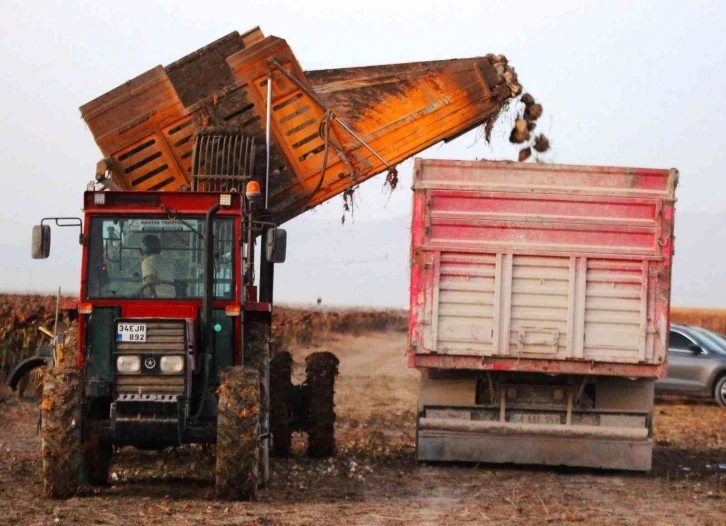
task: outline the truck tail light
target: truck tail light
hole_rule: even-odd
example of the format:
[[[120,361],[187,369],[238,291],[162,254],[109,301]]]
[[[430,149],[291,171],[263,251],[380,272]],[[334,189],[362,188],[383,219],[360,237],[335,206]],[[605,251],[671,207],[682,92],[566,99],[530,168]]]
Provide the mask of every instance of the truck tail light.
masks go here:
[[[89,303],[79,303],[77,309],[78,313],[81,314],[91,314],[93,309],[93,305]]]

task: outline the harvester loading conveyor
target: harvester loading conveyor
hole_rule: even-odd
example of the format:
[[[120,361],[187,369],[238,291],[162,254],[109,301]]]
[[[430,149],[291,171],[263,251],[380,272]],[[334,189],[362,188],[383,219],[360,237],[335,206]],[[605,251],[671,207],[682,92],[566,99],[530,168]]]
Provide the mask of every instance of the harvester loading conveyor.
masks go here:
[[[268,214],[278,225],[386,170],[395,178],[395,165],[442,140],[447,141],[493,119],[508,100],[522,91],[513,68],[509,67],[505,57],[492,55],[474,58],[304,72],[285,40],[273,36],[265,37],[258,27],[243,34],[234,32],[165,67],[157,66],[81,107],[82,116],[106,159],[99,163],[97,181],[113,190],[150,191],[174,191],[191,187],[195,134],[211,129],[240,134],[254,141],[251,175],[265,188],[268,78],[272,79],[271,91]]]

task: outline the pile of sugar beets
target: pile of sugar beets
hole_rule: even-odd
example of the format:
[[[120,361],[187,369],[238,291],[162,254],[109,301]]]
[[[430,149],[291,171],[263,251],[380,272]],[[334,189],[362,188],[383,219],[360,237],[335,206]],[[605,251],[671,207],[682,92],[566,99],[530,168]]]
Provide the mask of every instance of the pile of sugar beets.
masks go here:
[[[533,149],[539,153],[543,153],[549,150],[550,145],[549,140],[543,133],[535,134],[535,129],[537,125],[537,121],[541,116],[543,112],[543,108],[541,104],[537,103],[531,94],[526,93],[521,96],[520,100],[524,105],[524,110],[517,117],[509,138],[510,142],[514,144],[522,144],[523,146],[519,153],[518,160],[522,162],[530,158]]]

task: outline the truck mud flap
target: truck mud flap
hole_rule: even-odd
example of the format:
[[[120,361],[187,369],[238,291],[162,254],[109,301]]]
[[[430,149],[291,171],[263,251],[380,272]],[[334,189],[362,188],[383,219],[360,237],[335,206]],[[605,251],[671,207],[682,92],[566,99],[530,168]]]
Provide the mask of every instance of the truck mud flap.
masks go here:
[[[420,418],[418,422],[417,445],[417,457],[419,461],[453,461],[589,467],[596,468],[641,471],[647,471],[651,469],[652,442],[647,429],[603,426],[526,424],[502,422]]]

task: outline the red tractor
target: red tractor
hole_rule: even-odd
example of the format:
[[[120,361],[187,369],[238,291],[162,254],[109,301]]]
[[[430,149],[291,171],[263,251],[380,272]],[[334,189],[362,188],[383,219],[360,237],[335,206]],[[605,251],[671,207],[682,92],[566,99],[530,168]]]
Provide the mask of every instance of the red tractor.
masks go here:
[[[69,350],[56,344],[53,355],[40,360],[51,364],[44,386],[42,408],[43,474],[47,494],[58,498],[72,495],[82,481],[96,486],[107,483],[113,446],[155,449],[191,443],[216,444],[216,487],[219,497],[251,498],[259,483],[267,482],[272,436],[277,454],[289,454],[291,430],[308,429],[310,455],[327,456],[334,452],[332,397],[338,360],[328,353],[315,353],[306,362],[315,371],[301,388],[290,384],[291,360],[288,353],[280,353],[273,362],[273,380],[270,361],[273,265],[285,261],[286,232],[260,218],[260,185],[244,172],[246,164],[240,136],[205,136],[196,143],[207,147],[194,162],[216,164],[217,177],[207,169],[202,180],[224,186],[225,191],[145,192],[85,192],[83,219],[47,218],[33,230],[33,258],[47,258],[50,250],[50,224],[80,227],[83,252],[78,325],[78,356],[71,362]],[[255,238],[264,241],[259,258],[259,293],[255,284]],[[274,392],[272,415],[270,408],[270,383]]]

